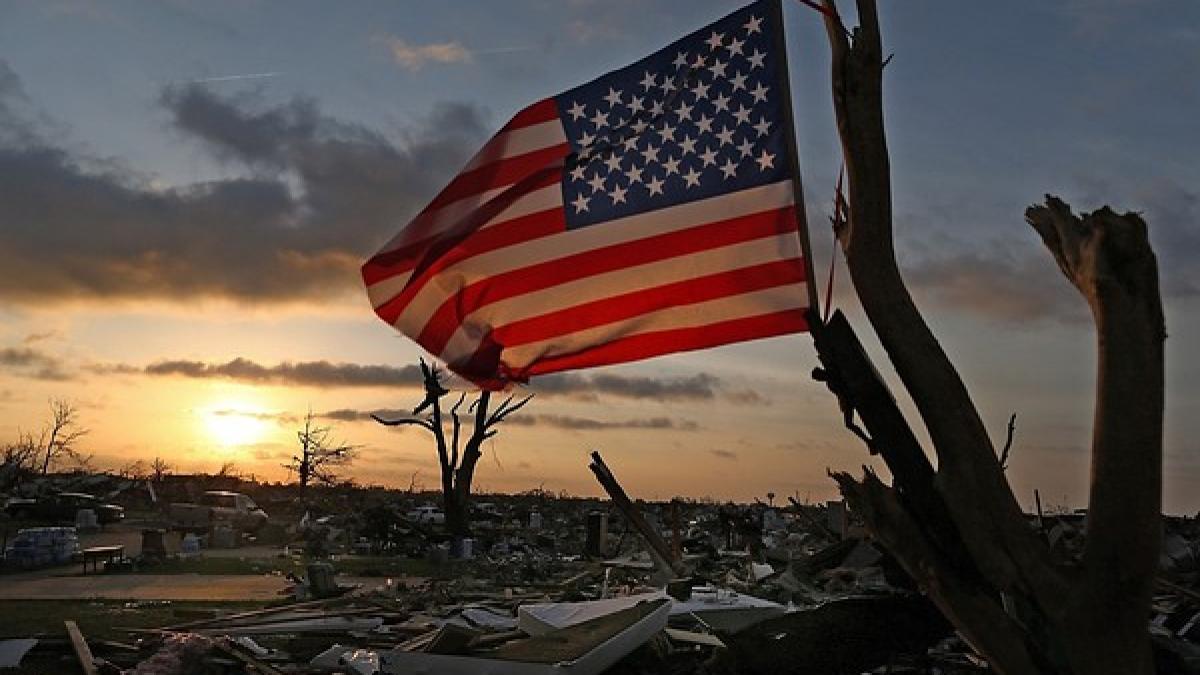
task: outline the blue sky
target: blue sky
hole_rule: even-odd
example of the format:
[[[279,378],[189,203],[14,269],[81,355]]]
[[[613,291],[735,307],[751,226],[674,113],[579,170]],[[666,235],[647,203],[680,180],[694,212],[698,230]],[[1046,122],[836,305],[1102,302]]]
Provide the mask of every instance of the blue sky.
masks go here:
[[[110,464],[171,449],[181,465],[201,467],[231,456],[268,475],[290,444],[289,417],[266,423],[251,450],[214,452],[202,432],[204,415],[235,402],[261,415],[407,405],[412,392],[308,384],[298,388],[234,378],[158,378],[130,371],[165,360],[411,364],[419,352],[372,318],[360,292],[335,271],[378,246],[516,109],[629,63],[736,7],[731,3],[612,0],[348,3],[238,1],[234,2],[11,2],[0,5],[0,145],[9,175],[40,176],[41,200],[0,189],[0,257],[11,270],[0,286],[0,398],[0,441],[40,423],[48,396],[72,396],[91,420],[93,451]],[[999,436],[1011,411],[1020,414],[1011,478],[1023,503],[1037,486],[1052,503],[1083,505],[1095,351],[1086,312],[1022,218],[1023,209],[1049,191],[1086,211],[1104,204],[1145,213],[1160,259],[1168,322],[1167,508],[1192,513],[1200,507],[1200,455],[1196,403],[1200,229],[1200,77],[1200,6],[1190,0],[1076,0],[988,3],[915,0],[883,6],[886,50],[893,53],[885,86],[900,257],[914,292]],[[833,403],[806,376],[815,360],[806,338],[792,336],[605,370],[618,377],[698,383],[698,373],[715,378],[710,395],[649,403],[635,397],[539,399],[543,422],[512,429],[480,480],[504,490],[547,484],[582,493],[596,492],[584,467],[586,450],[599,446],[643,493],[749,498],[769,491],[831,497],[825,468],[855,468],[867,457],[836,425]],[[828,265],[827,205],[840,160],[829,97],[828,51],[818,15],[797,3],[785,3],[798,138],[819,271]],[[270,245],[252,231],[255,218],[290,193],[358,200],[314,212],[338,216],[302,241],[323,271],[306,276],[292,267],[265,271],[295,274],[267,292],[259,289],[255,260]],[[410,471],[422,469],[432,485],[432,457],[420,439],[349,422],[338,431],[368,446],[370,473],[407,486]],[[394,181],[366,184],[361,194],[321,172],[358,159],[364,176],[383,166]],[[160,225],[151,214],[181,201],[189,214]],[[305,136],[306,122],[348,144],[335,147]],[[651,431],[620,423],[654,417],[674,423]],[[152,415],[162,422],[158,431],[130,431],[131,422]],[[844,276],[836,297],[856,317]],[[681,476],[674,467],[681,452],[697,458]],[[737,394],[753,388],[762,395],[756,404]],[[148,234],[155,258],[136,242]],[[367,222],[377,200],[381,222]]]

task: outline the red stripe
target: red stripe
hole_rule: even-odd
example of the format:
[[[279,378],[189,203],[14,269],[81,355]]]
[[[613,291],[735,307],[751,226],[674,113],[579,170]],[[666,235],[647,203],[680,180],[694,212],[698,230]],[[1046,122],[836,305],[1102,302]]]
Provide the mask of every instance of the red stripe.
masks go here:
[[[548,98],[528,106],[519,112],[502,128],[502,132],[509,131],[560,118],[557,102],[554,98]]]
[[[416,341],[432,353],[439,353],[468,313],[487,304],[544,288],[610,271],[716,248],[795,230],[796,224],[794,205],[780,209],[776,209],[595,249],[485,278],[467,286],[445,301],[431,317]]]
[[[795,258],[761,264],[690,279],[632,292],[578,305],[547,314],[512,323],[495,329],[492,333],[492,339],[507,348],[539,341],[612,323],[675,306],[695,304],[719,298],[738,295],[773,287],[805,282],[803,259]]]
[[[524,216],[479,231],[439,257],[419,277],[415,278],[396,296],[376,309],[376,313],[386,322],[393,324],[418,291],[426,285],[440,271],[464,259],[525,241],[563,232],[566,226],[564,211],[561,207]]]
[[[571,354],[541,360],[521,371],[509,371],[500,362],[498,350],[490,363],[479,361],[466,366],[450,365],[452,370],[482,387],[494,390],[503,388],[513,381],[525,381],[533,376],[568,370],[630,362],[676,352],[699,350],[730,343],[809,331],[804,309],[794,309],[714,323],[696,327],[663,330],[631,336]]]
[[[458,174],[433,200],[421,213],[440,208],[455,201],[492,189],[513,184],[569,154],[570,146],[567,142],[555,145],[482,166],[476,169]]]
[[[368,286],[413,269],[434,241],[447,235],[448,230],[444,230],[432,236],[374,256],[363,265],[362,272],[364,281]],[[544,176],[530,183],[519,196],[561,182],[561,172],[549,172]],[[479,211],[473,211],[463,216],[464,220],[477,217]],[[499,224],[479,231],[483,233],[499,227]],[[496,200],[503,200],[503,195],[497,195]],[[511,204],[515,199],[509,198],[506,204]],[[485,208],[481,205],[480,210]]]

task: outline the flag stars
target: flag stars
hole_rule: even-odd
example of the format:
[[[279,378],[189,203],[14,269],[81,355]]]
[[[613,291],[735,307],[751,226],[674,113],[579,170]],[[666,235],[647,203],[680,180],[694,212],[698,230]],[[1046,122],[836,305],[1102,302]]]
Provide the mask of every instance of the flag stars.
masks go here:
[[[587,148],[593,144],[596,140],[596,136],[588,132],[584,132],[579,139],[579,145],[583,148]]]
[[[610,86],[608,94],[604,98],[612,107],[622,105],[622,91],[611,87]]]
[[[628,189],[615,184],[610,196],[614,204],[614,205],[620,203],[626,203],[626,196]]]
[[[663,194],[663,181],[657,177],[653,177],[650,181],[645,184],[647,188],[651,197],[656,194],[661,195]]]
[[[742,141],[742,143],[737,146],[741,158],[746,158],[751,156],[755,145],[747,138]]]
[[[696,168],[692,168],[686,173],[681,176],[685,183],[686,187],[698,187],[700,183],[700,178],[701,174],[694,169]]]
[[[736,175],[738,165],[730,159],[726,159],[726,162],[720,168],[726,180],[734,178]]]
[[[597,110],[590,120],[596,127],[597,131],[602,128],[607,126],[608,124],[609,115],[597,109]]]
[[[743,74],[742,75],[739,70],[734,77],[730,78],[730,82],[734,92],[741,90],[745,90],[747,76]]]
[[[573,121],[578,121],[586,116],[586,107],[576,101],[568,110],[568,112],[571,116]]]
[[[770,123],[765,118],[760,116],[759,121],[753,125],[758,137],[766,136],[770,131]]]
[[[588,203],[591,199],[585,196],[580,192],[572,202],[577,214],[589,211],[588,210]]]
[[[680,51],[677,55],[672,64],[677,68],[682,68],[688,66],[688,55],[686,51]]]
[[[721,131],[715,134],[716,138],[720,140],[720,143],[718,147],[722,147],[726,145],[733,145],[733,140],[734,130],[723,127]]]
[[[710,147],[698,155],[701,158],[703,167],[715,165],[718,153]]]
[[[592,188],[594,192],[603,192],[605,189],[605,179],[597,171],[588,182],[588,185]]]
[[[719,59],[715,59],[712,65],[707,68],[713,75],[714,79],[725,77],[725,71],[728,65],[727,63],[722,61]]]
[[[677,128],[668,123],[664,123],[662,127],[658,131],[659,134],[664,141],[665,142],[674,142],[674,138]]]
[[[570,174],[574,181],[583,181],[585,177],[586,167],[582,164],[578,164],[571,169]]]
[[[756,85],[754,89],[750,92],[754,98],[755,103],[760,103],[766,101],[769,88],[765,87],[761,82]]]
[[[764,59],[766,55],[756,48],[752,55],[748,56],[747,59],[751,66],[751,72],[755,69],[764,67]]]
[[[638,113],[644,110],[644,97],[640,96],[631,96],[631,99],[628,105],[632,114],[636,115]]]
[[[714,31],[706,41],[706,42],[711,50],[716,50],[722,46],[724,37],[721,33]]]
[[[704,67],[706,63],[705,57],[701,54],[697,54],[693,60],[692,65],[692,69],[698,69]]]
[[[774,163],[775,155],[769,153],[765,150],[763,150],[761,155],[755,161],[759,164],[760,170],[765,171],[774,167]]]
[[[713,120],[709,118],[706,114],[702,114],[695,122],[698,131],[702,133],[712,133],[712,124]]]
[[[620,171],[621,157],[614,153],[609,155],[604,162],[610,172],[615,172]]]
[[[680,160],[669,155],[666,160],[662,162],[666,177],[667,176],[678,173],[679,169]]]
[[[679,142],[680,148],[684,151],[685,155],[695,153],[695,145],[697,141],[689,136],[691,135],[685,135],[682,141]]]
[[[631,129],[635,135],[640,135],[649,125],[643,120],[640,119],[632,125],[631,124]]]
[[[722,93],[712,100],[712,102],[717,112],[728,112],[728,105],[731,99]]]
[[[643,170],[632,164],[629,170],[625,171],[625,175],[630,185],[643,182]]]
[[[699,81],[698,80],[691,90],[696,97],[697,100],[707,98],[709,89],[711,85]]]
[[[637,136],[631,136],[627,138],[622,143],[624,150],[629,151],[636,149],[638,142]]]
[[[750,109],[746,108],[739,104],[738,108],[730,114],[737,120],[739,124],[749,124],[750,113]]]
[[[744,25],[744,29],[747,31],[747,35],[758,33],[761,33],[761,28],[762,18],[752,15],[748,22]]]
[[[658,162],[658,157],[659,149],[652,145],[649,145],[641,151],[641,153],[647,165]]]
[[[664,111],[663,102],[659,100],[655,100],[651,105],[648,111],[650,115],[656,117],[662,115]]]
[[[680,105],[677,107],[675,112],[681,121],[689,119],[693,108],[693,106],[681,101]]]
[[[640,83],[644,91],[648,92],[651,89],[657,86],[657,75],[646,70],[645,76]]]
[[[731,56],[736,55],[741,56],[743,53],[742,48],[746,42],[735,37],[731,41],[727,48]]]

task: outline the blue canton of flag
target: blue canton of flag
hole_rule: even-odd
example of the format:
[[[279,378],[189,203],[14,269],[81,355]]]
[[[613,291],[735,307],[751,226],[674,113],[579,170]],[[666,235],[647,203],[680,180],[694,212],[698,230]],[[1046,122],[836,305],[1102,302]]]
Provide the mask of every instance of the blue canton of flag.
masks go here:
[[[574,156],[568,161],[562,187],[568,227],[574,228],[778,181],[792,175],[783,113],[787,89],[780,86],[779,59],[774,56],[776,28],[766,2],[758,2],[680,40],[642,60],[555,97]]]

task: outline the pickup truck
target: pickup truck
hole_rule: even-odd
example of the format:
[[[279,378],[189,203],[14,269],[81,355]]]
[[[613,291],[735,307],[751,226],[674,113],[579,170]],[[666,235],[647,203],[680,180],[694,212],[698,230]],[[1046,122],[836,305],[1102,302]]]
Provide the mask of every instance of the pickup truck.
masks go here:
[[[19,519],[29,519],[60,523],[74,522],[78,511],[88,509],[95,512],[99,523],[103,525],[121,521],[125,516],[124,508],[118,505],[102,503],[94,496],[84,493],[63,492],[32,499],[13,498],[6,503],[5,509],[12,518]]]
[[[212,526],[213,522],[226,522],[241,531],[252,532],[256,531],[266,524],[269,516],[249,497],[240,493],[224,491],[210,491],[203,493],[196,503],[172,503],[169,507],[169,517],[172,527],[182,530],[205,530]]]

